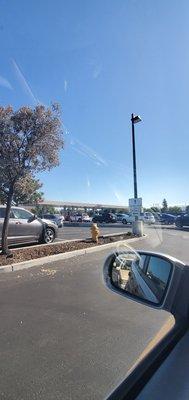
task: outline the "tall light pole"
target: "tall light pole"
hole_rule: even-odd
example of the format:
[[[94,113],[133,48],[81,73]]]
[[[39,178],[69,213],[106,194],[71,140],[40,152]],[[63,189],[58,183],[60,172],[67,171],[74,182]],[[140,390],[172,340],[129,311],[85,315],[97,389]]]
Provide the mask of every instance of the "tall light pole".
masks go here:
[[[135,140],[135,131],[134,126],[136,123],[141,122],[141,120],[140,116],[136,115],[136,116],[132,113],[131,117],[132,127],[132,141],[133,159],[133,169],[134,187],[134,198],[136,199],[138,198],[137,185],[137,178],[136,161],[136,157]]]

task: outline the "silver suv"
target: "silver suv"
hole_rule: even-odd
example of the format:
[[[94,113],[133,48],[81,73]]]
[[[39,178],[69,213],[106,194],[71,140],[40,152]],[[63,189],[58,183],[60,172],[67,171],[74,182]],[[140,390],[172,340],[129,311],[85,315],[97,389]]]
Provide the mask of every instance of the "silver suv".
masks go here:
[[[12,207],[11,211],[8,232],[8,243],[12,245],[37,242],[42,243],[52,243],[57,235],[58,228],[57,225],[50,221],[36,217],[35,215],[28,211],[23,208],[17,207]],[[0,206],[0,246],[1,244],[2,229],[5,215],[5,206]]]

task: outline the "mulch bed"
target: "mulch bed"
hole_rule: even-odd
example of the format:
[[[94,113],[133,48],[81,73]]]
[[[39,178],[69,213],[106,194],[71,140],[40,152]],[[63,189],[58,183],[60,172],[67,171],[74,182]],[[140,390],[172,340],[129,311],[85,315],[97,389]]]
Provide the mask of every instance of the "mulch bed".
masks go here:
[[[126,239],[134,237],[131,232],[125,234],[108,237],[99,237],[99,243],[97,244],[88,239],[80,241],[75,241],[69,242],[48,244],[28,247],[16,249],[11,249],[11,257],[7,257],[1,254],[0,255],[0,266],[7,265],[20,262],[38,258],[52,255],[57,254],[63,253],[85,248],[97,246],[104,244]]]

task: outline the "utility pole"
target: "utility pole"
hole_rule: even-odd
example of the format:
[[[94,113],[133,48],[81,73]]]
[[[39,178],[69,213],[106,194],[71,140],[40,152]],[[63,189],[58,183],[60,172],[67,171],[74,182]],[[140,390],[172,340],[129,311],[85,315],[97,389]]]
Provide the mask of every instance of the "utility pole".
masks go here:
[[[139,205],[138,202],[139,202],[138,198],[137,181],[137,176],[136,157],[135,137],[135,124],[139,122],[141,122],[141,120],[140,116],[136,115],[135,116],[132,112],[131,118],[132,128],[132,143],[133,163],[133,173],[134,193],[134,209],[136,206],[138,210]],[[143,223],[140,219],[139,221],[139,213],[135,211],[134,214],[134,219],[132,227],[133,233],[136,235],[142,236],[143,234]]]
[[[135,129],[134,125],[142,120],[141,119],[139,116],[134,116],[133,112],[131,116],[132,128],[132,142],[133,160],[133,171],[134,189],[134,198],[136,199],[138,198],[137,183],[137,177],[136,160],[136,156],[135,139]]]

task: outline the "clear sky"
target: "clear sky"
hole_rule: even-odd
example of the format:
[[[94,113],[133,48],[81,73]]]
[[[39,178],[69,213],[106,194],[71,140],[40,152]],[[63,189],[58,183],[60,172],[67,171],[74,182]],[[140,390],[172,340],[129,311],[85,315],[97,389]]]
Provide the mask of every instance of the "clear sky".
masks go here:
[[[41,174],[40,178],[44,184],[43,190],[47,199],[120,204],[127,204],[128,198],[133,197],[133,190],[130,116],[132,112],[140,115],[143,121],[136,126],[137,165],[138,169],[138,189],[145,205],[160,203],[165,196],[169,204],[182,204],[189,203],[189,34],[189,0],[94,0],[19,0],[15,1],[0,0],[0,105],[12,104],[15,109],[26,104],[33,106],[38,102],[48,105],[52,101],[59,101],[62,107],[65,130],[65,149],[62,153],[60,166],[48,173]]]

